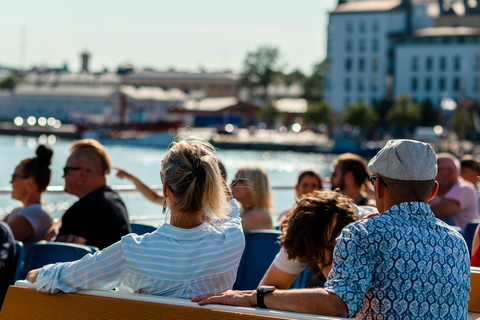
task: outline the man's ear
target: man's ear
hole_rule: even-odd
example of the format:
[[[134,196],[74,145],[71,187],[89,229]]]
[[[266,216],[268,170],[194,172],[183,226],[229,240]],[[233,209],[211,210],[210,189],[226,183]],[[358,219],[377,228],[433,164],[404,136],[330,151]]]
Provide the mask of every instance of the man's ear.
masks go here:
[[[351,171],[346,172],[343,176],[343,180],[346,181],[351,182],[353,179],[353,172]]]
[[[376,188],[375,186],[374,190],[377,198],[380,199],[384,198],[385,190],[385,186],[379,180],[376,184]]]
[[[439,187],[439,185],[437,181],[435,181],[435,184],[433,188],[427,201],[431,201],[429,200],[433,199],[437,192]]]

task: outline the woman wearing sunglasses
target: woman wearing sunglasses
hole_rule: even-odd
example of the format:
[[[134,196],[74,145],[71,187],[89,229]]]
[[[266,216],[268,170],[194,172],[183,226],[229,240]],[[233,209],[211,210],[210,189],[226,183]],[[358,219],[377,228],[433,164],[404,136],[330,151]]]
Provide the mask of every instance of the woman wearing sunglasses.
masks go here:
[[[52,215],[49,211],[46,206],[41,204],[41,195],[46,189],[50,181],[51,171],[49,167],[53,153],[52,149],[46,145],[40,145],[36,151],[36,157],[23,160],[16,167],[10,182],[12,186],[12,198],[22,202],[23,206],[15,209],[8,215],[4,219],[9,225],[12,230],[16,240],[22,241],[26,247],[38,241],[43,240],[47,231],[52,225]]]

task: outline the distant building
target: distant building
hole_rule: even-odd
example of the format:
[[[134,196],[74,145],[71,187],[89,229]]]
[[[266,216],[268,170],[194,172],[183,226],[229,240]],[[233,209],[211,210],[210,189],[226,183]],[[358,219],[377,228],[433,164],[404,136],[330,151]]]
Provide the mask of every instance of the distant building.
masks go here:
[[[33,72],[25,76],[25,82],[19,85],[12,91],[5,91],[0,94],[0,121],[11,121],[18,116],[25,118],[30,116],[39,117],[53,117],[65,123],[93,123],[100,124],[118,121],[119,115],[115,113],[119,104],[119,93],[120,77],[113,73],[97,74],[79,73],[81,74],[49,72],[45,73]]]
[[[146,86],[149,87],[159,87],[168,90],[172,88],[176,88],[181,90],[188,94],[194,91],[204,91],[207,97],[226,97],[237,96],[237,84],[238,76],[231,73],[198,73],[176,72],[167,72],[145,71],[132,71],[125,74],[122,79],[122,84],[138,87]]]
[[[232,124],[238,127],[247,127],[256,123],[256,114],[260,111],[260,107],[250,103],[238,100],[236,97],[218,97],[214,98],[194,99],[186,101],[182,108],[174,112],[182,117],[183,121],[183,125],[188,126],[209,127],[213,127],[221,125]]]
[[[419,102],[429,98],[438,108],[440,99],[445,96],[458,99],[461,90],[466,97],[478,99],[478,66],[480,62],[480,29],[471,27],[455,27],[463,21],[477,27],[480,15],[473,9],[466,10],[467,1],[453,3],[455,7],[464,6],[463,16],[459,18],[453,8],[446,9],[442,0],[438,1],[420,0],[373,0],[347,1],[341,0],[329,17],[326,69],[324,83],[324,97],[331,104],[334,111],[338,113],[349,103],[362,98],[368,103],[375,105],[383,98],[409,94]],[[449,23],[456,23],[445,27],[435,27]]]
[[[284,116],[283,123],[288,126],[296,122],[298,116],[303,117],[303,116],[307,110],[308,104],[307,100],[299,98],[300,99],[290,99],[286,98],[284,99],[280,99],[274,102],[274,106],[280,111],[282,112]]]

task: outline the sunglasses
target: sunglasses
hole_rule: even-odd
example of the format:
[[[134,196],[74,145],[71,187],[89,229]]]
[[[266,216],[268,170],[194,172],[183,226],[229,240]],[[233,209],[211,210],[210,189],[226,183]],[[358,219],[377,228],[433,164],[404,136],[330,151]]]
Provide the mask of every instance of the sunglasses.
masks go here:
[[[242,181],[248,181],[248,179],[246,178],[233,178],[230,185],[232,188],[237,182]]]
[[[377,179],[379,179],[384,186],[387,187],[387,185],[385,181],[381,177],[373,175],[372,174],[369,178],[369,179],[371,182],[372,186],[374,186]]]
[[[27,179],[28,179],[28,176],[20,175],[16,174],[12,174],[11,178],[11,182],[13,182],[16,178]]]
[[[75,171],[79,170],[84,169],[88,172],[93,172],[89,169],[80,167],[65,167],[63,168],[64,176],[66,176],[67,175],[69,171]]]

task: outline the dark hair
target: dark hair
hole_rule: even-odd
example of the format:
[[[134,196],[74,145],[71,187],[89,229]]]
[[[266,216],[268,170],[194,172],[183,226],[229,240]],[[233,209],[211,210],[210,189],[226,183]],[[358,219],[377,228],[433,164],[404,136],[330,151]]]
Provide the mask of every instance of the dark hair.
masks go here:
[[[51,171],[49,167],[51,163],[51,159],[53,154],[53,150],[47,145],[39,145],[36,151],[36,157],[27,159],[22,161],[21,164],[23,164],[23,174],[28,177],[32,177],[40,193],[45,191],[50,181]]]
[[[388,178],[382,177],[385,181],[388,187],[387,187],[389,194],[395,202],[412,202],[414,201],[427,202],[429,196],[435,184],[435,179],[422,181],[409,181],[399,180]]]
[[[185,213],[192,213],[203,212],[203,221],[211,223],[217,219],[223,219],[227,217],[229,207],[225,188],[226,184],[222,177],[213,147],[206,141],[196,138],[191,138],[174,142],[163,159],[161,174],[162,181],[166,182],[170,191],[173,192],[175,201],[174,206],[179,210]]]
[[[311,169],[306,169],[301,171],[299,174],[297,184],[300,184],[301,181],[304,177],[308,176],[312,176],[316,178],[317,178],[320,190],[321,189],[323,189],[323,183],[322,185],[323,180],[321,175],[319,171],[313,168],[309,168]]]
[[[340,233],[343,228],[350,223],[359,220],[357,213],[350,198],[336,192],[319,191],[315,191],[306,195],[296,202],[296,206],[289,215],[288,219],[281,227],[283,233],[280,237],[279,245],[283,246],[289,259],[295,259],[312,267],[320,263],[327,266],[332,261],[324,261],[325,257],[325,250],[333,251],[335,244],[335,239]],[[338,212],[337,222],[330,235],[329,233],[333,218]]]
[[[354,179],[355,183],[358,187],[367,186],[368,179],[369,175],[366,162],[363,158],[358,155],[350,153],[339,155],[336,160],[341,166],[342,175],[348,172],[352,172]]]
[[[460,164],[461,168],[468,168],[478,172],[480,172],[480,167],[479,163],[473,156],[469,155],[464,155],[460,160]]]

